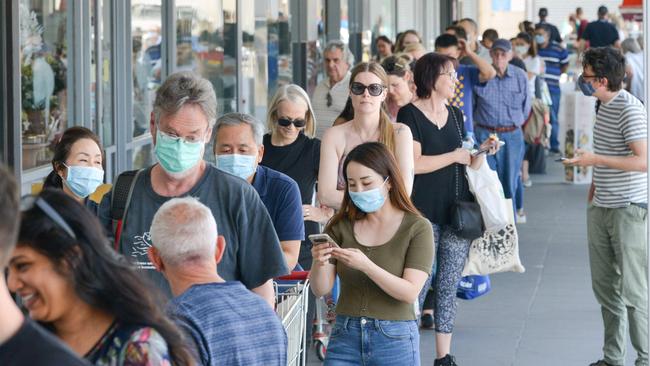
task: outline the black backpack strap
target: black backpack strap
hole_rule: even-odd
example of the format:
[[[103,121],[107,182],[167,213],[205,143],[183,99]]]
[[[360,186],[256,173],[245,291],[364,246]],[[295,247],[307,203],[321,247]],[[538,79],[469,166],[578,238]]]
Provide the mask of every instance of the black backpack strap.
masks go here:
[[[113,221],[113,226],[115,238],[115,248],[118,249],[123,222],[129,205],[136,180],[142,170],[132,170],[121,173],[117,178],[113,186],[112,191],[110,210],[110,214]]]

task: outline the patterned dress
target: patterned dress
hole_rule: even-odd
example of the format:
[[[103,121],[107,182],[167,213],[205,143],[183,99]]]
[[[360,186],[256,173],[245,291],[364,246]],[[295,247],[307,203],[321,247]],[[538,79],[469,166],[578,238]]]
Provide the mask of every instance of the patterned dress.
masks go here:
[[[159,365],[166,366],[171,364],[168,348],[166,343],[162,336],[153,328],[134,325],[126,325],[115,322],[111,326],[93,348],[85,357],[89,361],[94,365],[109,366],[150,366]]]

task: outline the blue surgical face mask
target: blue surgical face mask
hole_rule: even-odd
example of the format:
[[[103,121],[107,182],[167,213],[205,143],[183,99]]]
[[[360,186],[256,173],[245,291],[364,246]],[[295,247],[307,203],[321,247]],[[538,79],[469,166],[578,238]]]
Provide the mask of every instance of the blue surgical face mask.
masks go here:
[[[246,180],[255,173],[257,165],[257,155],[224,154],[222,155],[217,154],[215,157],[217,168],[231,174]]]
[[[387,182],[388,178],[385,179],[381,186],[366,191],[358,192],[349,191],[350,197],[355,206],[364,212],[368,213],[372,213],[378,211],[385,204],[386,197],[383,193],[383,185]]]
[[[104,171],[95,167],[79,166],[68,166],[64,164],[67,168],[67,177],[63,183],[77,196],[81,198],[85,198],[91,194],[103,183],[104,175]]]
[[[582,75],[580,75],[577,81],[577,84],[585,96],[591,96],[595,93],[595,89],[592,84],[588,82],[584,79]]]
[[[516,53],[520,55],[524,55],[528,53],[529,49],[529,46],[523,45],[518,45],[520,46],[516,46],[515,49]]]
[[[203,153],[204,141],[189,142],[182,138],[171,136],[157,130],[156,137],[156,142],[154,150],[157,158],[160,164],[165,171],[174,174],[182,173],[195,166],[202,158]]]
[[[542,35],[538,35],[540,34],[536,35],[535,36],[535,40],[538,45],[541,45],[545,43],[545,37]]]

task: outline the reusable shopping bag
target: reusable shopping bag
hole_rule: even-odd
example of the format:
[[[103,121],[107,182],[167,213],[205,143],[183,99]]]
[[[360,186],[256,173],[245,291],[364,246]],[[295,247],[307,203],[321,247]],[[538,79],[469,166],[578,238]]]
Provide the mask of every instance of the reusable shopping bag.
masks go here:
[[[510,199],[504,199],[508,208],[508,213],[511,221],[503,227],[497,230],[486,230],[482,236],[472,242],[462,275],[464,276],[473,275],[484,275],[502,272],[514,272],[523,273],[525,269],[519,257],[518,242],[518,236],[514,220],[514,216],[512,207],[512,203]]]
[[[512,201],[505,198],[501,184],[496,173],[484,162],[479,169],[466,169],[470,189],[480,205],[486,229],[482,236],[474,240],[470,246],[469,253],[462,275],[484,275],[501,272],[524,272],[525,270],[519,258],[517,230],[514,221],[514,215]]]

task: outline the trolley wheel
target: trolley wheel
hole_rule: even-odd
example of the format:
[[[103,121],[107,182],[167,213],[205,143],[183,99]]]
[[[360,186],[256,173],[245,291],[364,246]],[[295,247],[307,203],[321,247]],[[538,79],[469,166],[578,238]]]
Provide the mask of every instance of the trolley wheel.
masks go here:
[[[324,361],[326,353],[327,348],[325,344],[322,341],[318,340],[316,341],[315,342],[316,352],[317,356],[320,361]]]

